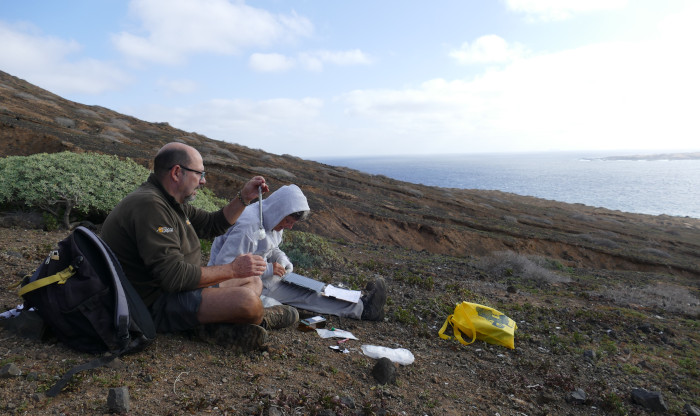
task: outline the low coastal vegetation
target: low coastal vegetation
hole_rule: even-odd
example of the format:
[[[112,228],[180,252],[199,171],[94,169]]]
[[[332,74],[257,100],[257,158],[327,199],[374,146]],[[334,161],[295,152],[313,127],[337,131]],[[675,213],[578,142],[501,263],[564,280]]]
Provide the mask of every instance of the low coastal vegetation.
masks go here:
[[[306,231],[287,231],[283,247],[300,273],[337,285],[360,290],[372,277],[383,276],[389,287],[385,322],[371,323],[328,317],[331,327],[352,331],[361,341],[347,340],[348,354],[340,354],[327,347],[341,344],[289,328],[272,334],[270,348],[263,353],[236,355],[222,347],[204,344],[181,334],[162,335],[145,352],[121,358],[113,368],[102,368],[74,377],[66,392],[50,400],[42,395],[58,376],[87,357],[50,341],[29,340],[3,330],[0,369],[13,365],[20,371],[0,386],[0,412],[9,414],[108,413],[105,389],[127,386],[132,396],[133,414],[335,414],[339,415],[406,414],[573,414],[642,414],[649,409],[631,396],[639,387],[660,395],[669,414],[681,415],[700,404],[700,347],[700,292],[693,269],[665,272],[659,268],[671,255],[693,261],[681,243],[658,246],[659,237],[640,248],[630,248],[623,231],[571,232],[560,238],[552,228],[558,222],[543,216],[513,212],[508,223],[530,222],[538,228],[531,241],[551,241],[549,251],[563,238],[591,245],[581,257],[619,252],[655,265],[647,271],[608,266],[582,266],[545,253],[535,255],[500,249],[486,250],[478,255],[446,255],[366,241],[359,242],[340,237],[330,238]],[[0,306],[6,311],[20,302],[11,286],[35,267],[76,222],[90,221],[97,225],[113,205],[148,176],[147,169],[129,159],[86,153],[63,152],[0,158],[0,216],[15,218],[0,228]],[[515,351],[479,342],[467,346],[437,337],[437,332],[458,302],[478,302],[502,311],[517,322]],[[396,383],[378,386],[370,374],[375,361],[358,352],[364,343],[407,348],[417,357],[413,364],[399,368]],[[198,193],[196,204],[208,210],[226,203],[207,189]],[[671,240],[674,234],[661,225],[650,231]],[[496,227],[476,223],[486,238]],[[211,242],[202,240],[202,253],[206,261]],[[38,210],[39,221],[21,221]]]
[[[328,316],[331,327],[349,330],[362,341],[348,341],[349,354],[338,354],[327,347],[336,343],[290,328],[272,334],[271,348],[263,354],[234,355],[222,347],[207,345],[177,334],[161,335],[147,351],[122,358],[116,368],[98,369],[74,378],[66,392],[50,400],[40,394],[51,386],[56,377],[87,358],[59,345],[24,339],[2,332],[6,350],[0,354],[0,367],[13,363],[25,373],[0,389],[1,409],[9,414],[45,413],[57,408],[65,412],[106,413],[105,389],[128,386],[136,414],[212,413],[217,414],[332,414],[342,415],[459,414],[644,414],[644,407],[630,399],[633,389],[641,388],[660,393],[670,414],[685,415],[685,407],[699,403],[700,321],[696,281],[669,275],[563,267],[558,261],[500,251],[484,257],[453,257],[366,243],[359,244],[298,231],[287,231],[285,247],[301,273],[347,287],[360,287],[372,276],[384,276],[390,286],[384,323],[360,323]],[[491,306],[507,314],[517,322],[515,351],[479,342],[469,346],[437,338],[437,331],[456,304],[464,300]],[[17,300],[8,288],[16,276],[31,269],[65,230],[51,233],[1,228],[0,261],[6,272],[0,279],[2,307],[11,307]],[[397,383],[378,386],[369,374],[375,362],[358,352],[363,343],[408,348],[416,357],[415,363],[398,369]]]
[[[24,209],[41,211],[46,229],[55,229],[60,225],[67,230],[71,223],[90,219],[99,224],[122,198],[146,180],[150,171],[129,158],[123,159],[113,156],[95,153],[76,153],[67,151],[56,153],[41,153],[28,156],[12,156],[0,158],[0,202],[0,208],[20,210]],[[194,205],[204,209],[214,210],[224,205],[225,200],[216,197],[211,190],[204,188],[199,191]]]

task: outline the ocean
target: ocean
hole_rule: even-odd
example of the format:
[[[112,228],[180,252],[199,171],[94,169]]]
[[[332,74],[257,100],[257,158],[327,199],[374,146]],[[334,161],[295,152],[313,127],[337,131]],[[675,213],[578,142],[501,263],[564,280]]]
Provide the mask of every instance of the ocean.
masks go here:
[[[564,153],[555,152],[534,154],[471,154],[455,155],[358,157],[346,158],[338,157],[315,159],[319,162],[335,166],[343,166],[371,174],[379,174],[399,180],[419,184],[451,188],[495,190],[569,203],[581,203],[589,206],[600,207],[632,213],[700,218],[700,160],[603,160],[604,157],[621,155],[590,152]]]

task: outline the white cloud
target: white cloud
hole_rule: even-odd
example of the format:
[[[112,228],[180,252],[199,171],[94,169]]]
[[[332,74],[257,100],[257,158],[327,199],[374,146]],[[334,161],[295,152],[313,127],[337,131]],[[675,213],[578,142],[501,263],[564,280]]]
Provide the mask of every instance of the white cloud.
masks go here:
[[[472,43],[463,43],[459,49],[450,52],[449,56],[455,59],[462,64],[475,64],[506,63],[518,59],[526,55],[527,51],[523,45],[516,43],[509,45],[507,41],[496,35],[486,35],[478,38]]]
[[[78,93],[95,94],[117,89],[130,82],[129,78],[123,71],[112,64],[94,59],[77,59],[72,57],[82,51],[82,46],[74,41],[43,35],[34,26],[22,24],[10,25],[0,21],[0,36],[3,52],[0,56],[0,67],[9,74],[17,75],[40,87],[61,95]]]
[[[256,71],[265,72],[282,72],[298,66],[310,71],[319,72],[324,70],[326,64],[330,64],[338,66],[367,65],[371,64],[371,58],[358,49],[346,51],[317,51],[300,53],[296,58],[286,56],[281,54],[273,53],[268,54],[258,53],[252,54],[249,60],[249,66]]]
[[[319,115],[324,105],[323,101],[315,98],[297,99],[274,99],[257,101],[240,99],[234,100],[219,99],[173,109],[161,107],[146,110],[146,118],[152,120],[168,120],[170,124],[178,128],[203,134],[210,138],[237,143],[253,148],[259,148],[275,153],[303,154],[300,149],[305,143],[312,142],[317,138],[329,137],[323,134],[329,129],[320,120]]]
[[[627,0],[505,0],[508,9],[515,12],[525,14],[529,19],[546,21],[557,20],[566,20],[578,14],[587,13],[604,10],[610,10],[622,8],[627,4]]]
[[[253,53],[249,59],[249,65],[253,70],[261,72],[283,72],[295,67],[295,62],[293,59],[289,58],[284,55],[275,53],[266,54],[260,53]]]
[[[188,55],[196,53],[212,53],[222,55],[232,55],[252,47],[268,47],[280,42],[289,43],[303,37],[309,36],[313,31],[313,26],[309,20],[294,13],[286,15],[276,15],[264,10],[228,0],[132,0],[129,7],[131,15],[140,22],[142,28],[138,33],[124,32],[113,35],[113,42],[121,52],[138,62],[143,61],[173,64],[185,61]]]
[[[170,80],[166,79],[160,79],[157,81],[157,85],[165,89],[167,93],[172,94],[180,95],[193,93],[199,89],[199,84],[196,82],[191,80],[185,79]]]
[[[339,66],[360,65],[366,65],[371,63],[371,59],[366,54],[356,48],[355,50],[343,51],[319,51],[312,54],[315,55],[324,62],[332,63]]]
[[[478,76],[459,79],[433,79],[414,86],[400,89],[369,89],[350,91],[325,104],[317,99],[290,100],[284,99],[259,101],[221,100],[197,105],[153,118],[171,120],[176,127],[192,131],[203,125],[208,130],[199,132],[208,136],[274,152],[311,156],[367,154],[461,153],[485,151],[544,151],[556,149],[624,149],[696,148],[700,130],[695,120],[700,112],[700,79],[700,62],[693,50],[697,32],[694,16],[682,14],[663,24],[660,38],[641,43],[623,42],[603,43],[547,54],[521,54],[500,66],[487,69]],[[323,65],[324,54],[313,55]],[[495,56],[512,57],[508,53]]]
[[[696,148],[700,130],[695,120],[700,110],[700,83],[696,74],[700,73],[700,64],[696,54],[690,53],[696,38],[674,26],[676,36],[659,41],[640,43],[605,43],[520,59],[497,70],[491,69],[476,78],[452,80],[434,79],[413,88],[398,90],[356,90],[339,98],[346,105],[348,117],[355,118],[355,125],[369,122],[386,137],[394,135],[402,141],[401,149],[423,146],[428,143],[431,152],[521,150],[643,148]],[[375,142],[374,148],[381,152],[382,138],[369,131],[366,140]],[[385,145],[384,153],[396,153],[395,149]]]
[[[312,71],[322,71],[325,64],[331,64],[339,66],[364,65],[368,65],[371,64],[371,58],[360,50],[356,49],[355,50],[343,51],[320,51],[306,52],[299,55],[299,60],[304,67]]]

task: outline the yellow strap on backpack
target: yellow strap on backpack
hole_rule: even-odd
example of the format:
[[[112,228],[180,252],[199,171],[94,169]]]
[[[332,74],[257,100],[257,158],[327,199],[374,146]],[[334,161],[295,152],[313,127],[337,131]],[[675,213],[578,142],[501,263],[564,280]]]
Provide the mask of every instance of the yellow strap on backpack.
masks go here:
[[[490,307],[478,304],[466,302],[462,302],[456,306],[453,314],[448,316],[438,334],[443,339],[451,339],[452,337],[444,333],[448,325],[452,326],[454,335],[462,344],[467,345],[473,343],[477,338],[491,344],[504,346],[514,350],[514,333],[517,328],[516,323],[511,319],[502,313]],[[462,334],[466,335],[466,338],[470,339],[469,342],[465,341]]]
[[[68,266],[67,268],[53,275],[40,279],[38,279],[24,286],[19,290],[18,294],[21,296],[29,292],[54,283],[61,284],[66,284],[64,283],[77,272],[72,266]]]

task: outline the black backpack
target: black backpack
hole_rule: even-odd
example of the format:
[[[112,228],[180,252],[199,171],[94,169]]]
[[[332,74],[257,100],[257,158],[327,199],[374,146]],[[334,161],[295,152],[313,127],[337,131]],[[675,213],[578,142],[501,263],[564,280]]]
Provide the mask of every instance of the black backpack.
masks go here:
[[[43,319],[55,337],[64,344],[79,351],[97,354],[107,352],[112,353],[70,369],[46,395],[51,397],[59,393],[75,373],[104,365],[120,355],[141,351],[155,339],[156,331],[150,313],[140,297],[126,277],[114,253],[99,237],[87,228],[79,226],[67,238],[60,242],[57,250],[53,250],[30,277],[23,282],[19,293],[24,299],[25,310],[33,307]]]

